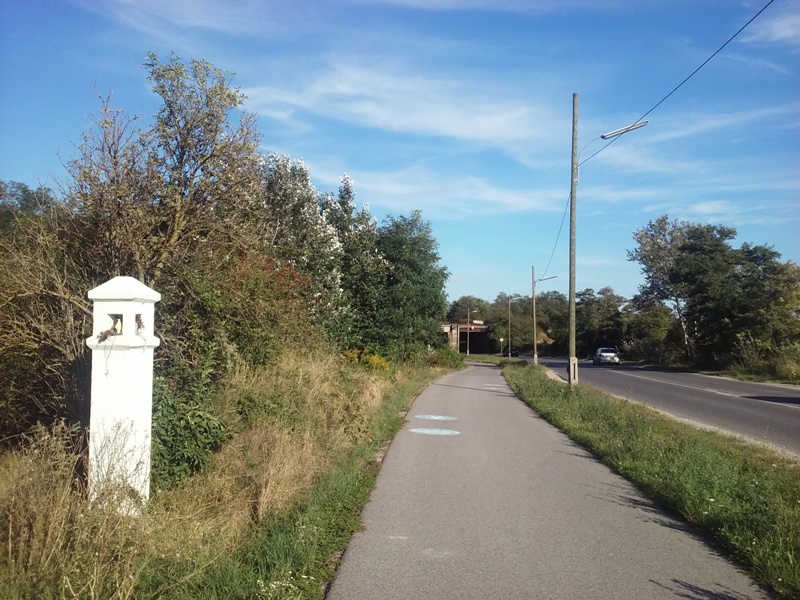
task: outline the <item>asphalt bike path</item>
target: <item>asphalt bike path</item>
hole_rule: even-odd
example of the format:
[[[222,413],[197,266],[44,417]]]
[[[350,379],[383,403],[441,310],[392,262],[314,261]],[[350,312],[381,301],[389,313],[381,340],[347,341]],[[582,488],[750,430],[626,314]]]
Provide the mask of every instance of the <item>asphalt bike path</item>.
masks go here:
[[[628,483],[573,443],[514,396],[495,365],[477,365],[443,377],[424,390],[411,406],[405,427],[397,434],[384,458],[376,486],[362,514],[363,527],[353,537],[327,595],[327,600],[518,599],[651,599],[672,598],[741,600],[770,598],[748,576],[717,553],[686,524],[663,512]]]

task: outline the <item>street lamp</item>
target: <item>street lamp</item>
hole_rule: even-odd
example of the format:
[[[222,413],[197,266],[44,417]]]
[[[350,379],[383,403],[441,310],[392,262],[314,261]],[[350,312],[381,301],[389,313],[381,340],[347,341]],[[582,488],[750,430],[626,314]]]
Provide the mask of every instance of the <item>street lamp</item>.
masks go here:
[[[576,342],[575,338],[576,320],[575,294],[576,238],[576,208],[579,161],[579,155],[577,151],[578,133],[578,94],[573,92],[572,154],[571,161],[570,216],[569,286],[569,351],[568,380],[571,386],[578,383],[578,364],[576,356]],[[598,139],[611,139],[647,125],[647,121],[641,121],[626,127],[603,134]]]
[[[511,347],[512,349],[511,340],[511,303],[519,300],[522,298],[519,296],[515,296],[513,297],[509,296],[508,301],[508,342],[507,347],[508,353],[508,357],[511,358]]]
[[[466,350],[466,355],[469,356],[470,352],[469,339],[471,327],[470,315],[470,311],[475,309],[470,309],[468,306],[467,311],[467,327]]]
[[[542,278],[537,280],[535,276],[535,267],[532,266],[532,290],[533,334],[533,343],[534,355],[533,357],[534,365],[538,365],[537,336],[536,307],[536,282],[548,280],[556,278],[557,276],[553,276]]]

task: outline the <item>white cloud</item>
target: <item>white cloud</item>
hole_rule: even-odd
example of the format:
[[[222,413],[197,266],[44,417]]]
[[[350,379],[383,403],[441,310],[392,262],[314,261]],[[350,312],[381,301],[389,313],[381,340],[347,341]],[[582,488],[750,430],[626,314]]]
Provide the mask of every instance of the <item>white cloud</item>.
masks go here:
[[[800,46],[800,10],[796,1],[788,0],[788,1],[776,4],[773,11],[765,13],[749,27],[742,40],[749,43],[774,43],[785,44],[796,47]]]
[[[311,79],[297,82],[296,87],[256,86],[245,89],[250,107],[258,112],[276,110],[287,114],[294,108],[364,127],[431,137],[438,136],[469,142],[478,142],[504,148],[551,139],[554,131],[565,120],[549,109],[515,97],[493,86],[487,91],[486,81],[469,81],[424,74],[398,64],[364,65],[355,60],[339,59]]]
[[[729,129],[734,130],[740,130],[745,126],[758,124],[775,127],[786,127],[786,119],[796,119],[800,108],[800,103],[794,102],[789,104],[767,106],[763,108],[724,113],[720,112],[677,114],[671,116],[664,124],[659,132],[649,137],[647,142],[654,143],[699,136],[712,131]]]
[[[238,0],[234,2],[222,2],[218,0],[70,0],[76,5],[117,21],[136,30],[158,37],[167,37],[170,31],[174,35],[177,30],[200,29],[234,35],[250,35],[258,32],[269,23],[265,16],[264,3],[257,0]]]
[[[563,212],[565,198],[562,190],[518,190],[502,187],[486,179],[477,177],[448,177],[421,167],[415,166],[392,172],[373,172],[355,171],[350,173],[357,182],[357,198],[367,200],[371,206],[379,206],[389,212],[406,212],[410,206],[420,208],[426,216],[449,220],[473,216],[492,215],[528,211]]]
[[[391,5],[422,10],[449,11],[485,10],[531,14],[578,10],[584,11],[605,12],[634,4],[636,0],[605,0],[601,2],[594,0],[537,0],[533,2],[529,0],[350,0],[351,3],[364,5],[373,4]]]

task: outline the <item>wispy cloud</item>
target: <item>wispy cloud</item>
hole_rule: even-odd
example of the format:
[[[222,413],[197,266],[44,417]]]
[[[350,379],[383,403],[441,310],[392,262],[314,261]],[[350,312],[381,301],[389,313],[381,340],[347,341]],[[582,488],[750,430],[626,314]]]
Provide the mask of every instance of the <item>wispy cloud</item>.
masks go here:
[[[422,209],[426,216],[446,220],[455,220],[471,216],[481,216],[508,213],[538,211],[554,213],[563,211],[564,197],[562,189],[544,190],[539,188],[522,190],[507,188],[487,179],[478,177],[449,177],[422,167],[415,166],[391,172],[373,172],[357,171],[351,174],[355,180],[359,199],[380,198],[380,207],[387,212],[406,212],[410,205]]]
[[[785,127],[787,119],[796,119],[800,108],[800,101],[788,104],[768,106],[763,108],[724,113],[720,112],[694,113],[673,115],[660,132],[648,138],[648,142],[655,143],[699,136],[714,131],[729,129],[740,129],[747,125],[770,123],[775,127]]]
[[[293,108],[358,125],[392,132],[444,137],[464,141],[476,141],[504,148],[523,142],[528,143],[551,138],[554,125],[564,120],[546,107],[538,106],[492,88],[493,92],[488,92],[484,83],[415,72],[409,67],[395,63],[364,65],[361,59],[333,59],[329,67],[310,79],[297,82],[297,87],[277,86],[255,86],[244,89],[251,107],[258,112],[277,110],[290,115]]]
[[[758,57],[754,57],[740,54],[731,54],[727,57],[732,60],[747,66],[750,68],[758,70],[766,69],[774,71],[783,75],[786,75],[790,73],[788,68],[773,61]]]
[[[350,0],[351,3],[361,5],[374,4],[389,5],[420,10],[445,11],[486,10],[530,14],[535,14],[568,10],[575,10],[599,12],[606,12],[620,9],[635,4],[635,0],[605,0],[601,3],[594,0],[537,0],[533,3],[529,0]]]
[[[749,43],[774,44],[784,44],[800,48],[800,9],[796,1],[789,0],[776,3],[773,11],[764,13],[762,17],[754,22],[743,35],[743,41]]]
[[[258,32],[268,25],[264,3],[257,0],[238,0],[234,3],[217,0],[70,0],[74,4],[139,31],[159,37],[164,36],[170,31],[174,34],[181,30],[200,29],[233,35],[250,35]]]

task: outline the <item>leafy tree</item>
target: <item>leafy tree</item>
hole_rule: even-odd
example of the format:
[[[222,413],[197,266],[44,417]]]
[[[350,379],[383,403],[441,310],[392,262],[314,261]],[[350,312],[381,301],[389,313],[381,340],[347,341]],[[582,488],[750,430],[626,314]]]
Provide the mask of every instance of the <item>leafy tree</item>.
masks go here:
[[[388,263],[378,251],[378,228],[366,205],[360,209],[356,208],[353,182],[345,173],[337,196],[327,195],[322,198],[322,209],[325,220],[335,231],[341,248],[340,271],[340,283],[343,295],[342,306],[331,321],[328,330],[334,332],[333,338],[346,347],[363,347],[379,336],[379,330],[386,325],[379,322],[379,310],[386,280]]]
[[[728,243],[735,235],[735,229],[706,225],[689,225],[687,229],[686,240],[681,247],[681,256],[676,260],[671,278],[687,288],[689,295],[686,312],[693,328],[695,349],[699,363],[714,366],[727,366],[735,361],[743,362],[741,355],[743,341],[765,351],[800,341],[800,325],[797,312],[800,284],[796,265],[779,263],[780,254],[769,247],[744,244],[737,250]]]
[[[447,314],[447,319],[452,322],[461,322],[466,323],[467,313],[468,308],[470,319],[488,320],[490,315],[490,307],[489,303],[474,296],[463,296],[450,303]]]
[[[214,244],[226,244],[243,229],[240,218],[253,201],[259,173],[257,148],[259,140],[254,115],[242,112],[238,123],[232,123],[233,112],[242,105],[243,95],[230,86],[228,75],[204,61],[193,60],[187,67],[173,54],[165,65],[152,53],[144,64],[153,90],[161,99],[162,105],[151,127],[144,129],[135,127],[137,119],[112,108],[108,99],[103,102],[100,117],[79,148],[79,156],[68,164],[73,181],[69,193],[82,220],[87,259],[104,273],[131,273],[152,287],[157,286],[165,269],[177,270],[199,253],[207,255]]]
[[[633,236],[638,245],[636,249],[628,251],[628,260],[640,263],[646,281],[639,289],[639,301],[654,304],[668,302],[674,310],[682,330],[685,355],[687,360],[691,360],[691,348],[688,323],[685,314],[685,307],[688,297],[688,292],[681,281],[671,277],[675,262],[680,255],[680,249],[686,238],[687,222],[671,221],[666,214],[649,223],[646,227],[636,230]]]
[[[628,252],[629,259],[640,263],[646,280],[635,300],[639,313],[663,302],[670,303],[679,325],[685,357],[692,362],[709,366],[726,366],[734,362],[742,364],[765,360],[770,353],[777,357],[781,348],[793,347],[798,341],[798,301],[797,266],[792,263],[783,264],[779,261],[780,255],[770,247],[744,244],[738,249],[730,245],[737,230],[727,227],[671,221],[664,215],[633,234],[639,248]],[[671,331],[663,338],[664,356],[669,356],[671,341],[674,337]],[[648,337],[655,341],[661,334],[657,333]]]
[[[409,357],[429,345],[438,345],[442,343],[441,322],[446,313],[447,307],[444,285],[448,276],[447,269],[439,264],[438,244],[432,234],[430,224],[422,220],[420,211],[413,211],[409,217],[388,217],[378,231],[378,251],[387,263],[387,274],[384,293],[378,315],[381,329],[373,333],[373,338],[369,341],[398,357]]]
[[[665,365],[674,361],[670,355],[670,346],[668,338],[679,325],[671,309],[661,304],[653,304],[649,302],[637,306],[637,299],[635,299],[625,307],[623,319],[625,332],[624,340],[620,345],[625,359],[645,361],[652,364]],[[678,349],[682,347],[681,341]]]
[[[576,353],[589,355],[598,346],[616,346],[620,344],[623,338],[623,329],[622,308],[626,300],[615,293],[610,287],[605,287],[596,294],[593,289],[586,289],[576,294]]]
[[[328,294],[338,291],[340,284],[341,245],[335,228],[329,224],[323,214],[320,195],[312,183],[308,169],[302,161],[292,161],[289,157],[271,154],[267,157],[258,215],[266,246],[273,249],[276,255],[292,264],[294,268],[309,275],[316,286]]]
[[[735,229],[705,225],[684,225],[684,242],[679,247],[680,253],[673,263],[669,277],[671,282],[687,291],[686,315],[691,327],[690,331],[694,344],[695,358],[700,364],[711,365],[721,362],[722,358],[719,353],[731,348],[736,339],[733,324],[740,314],[739,299],[740,291],[738,278],[734,277],[736,254],[727,242],[735,236]]]
[[[52,205],[58,202],[52,190],[43,186],[33,189],[21,182],[11,181],[7,183],[0,179],[0,230],[7,229],[14,225],[15,219],[26,216],[40,215],[49,210]]]
[[[0,229],[0,371],[2,375],[0,389],[0,438],[6,442],[38,422],[49,423],[55,418],[64,417],[73,422],[87,423],[88,405],[81,400],[88,391],[90,365],[84,340],[91,330],[92,314],[84,295],[91,286],[85,271],[68,250],[71,213],[63,204],[54,202],[40,214],[14,209],[10,227]]]
[[[568,349],[569,329],[569,304],[567,296],[562,293],[554,291],[537,294],[537,331],[539,327],[552,341],[550,345],[550,352],[564,352]]]

